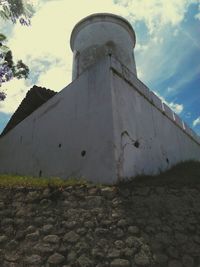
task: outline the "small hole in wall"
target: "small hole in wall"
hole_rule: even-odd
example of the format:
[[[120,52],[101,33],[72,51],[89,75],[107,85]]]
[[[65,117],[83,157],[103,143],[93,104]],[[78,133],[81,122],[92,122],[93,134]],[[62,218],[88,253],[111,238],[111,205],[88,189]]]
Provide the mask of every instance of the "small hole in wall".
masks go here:
[[[138,141],[135,141],[134,144],[135,147],[138,148],[139,148],[140,145]]]
[[[86,155],[86,151],[84,150],[81,152],[81,156],[84,157]]]
[[[166,161],[169,165],[169,160],[170,159],[166,158]]]
[[[62,146],[61,143],[57,146],[60,148]]]
[[[43,176],[42,175],[42,171],[40,169],[39,173],[39,177]]]

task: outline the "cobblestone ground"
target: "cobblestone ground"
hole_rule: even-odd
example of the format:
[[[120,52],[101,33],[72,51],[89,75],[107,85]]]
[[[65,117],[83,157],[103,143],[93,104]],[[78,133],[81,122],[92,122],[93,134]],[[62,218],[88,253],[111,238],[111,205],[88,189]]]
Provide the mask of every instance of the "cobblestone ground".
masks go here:
[[[193,187],[185,186],[174,188],[168,185],[158,186],[150,186],[120,187],[116,186],[110,187],[99,187],[82,185],[57,189],[48,188],[44,189],[29,189],[25,188],[5,189],[0,189],[0,267],[7,267],[27,266],[34,267],[60,267],[139,267],[143,266],[168,267],[200,267],[200,185]]]

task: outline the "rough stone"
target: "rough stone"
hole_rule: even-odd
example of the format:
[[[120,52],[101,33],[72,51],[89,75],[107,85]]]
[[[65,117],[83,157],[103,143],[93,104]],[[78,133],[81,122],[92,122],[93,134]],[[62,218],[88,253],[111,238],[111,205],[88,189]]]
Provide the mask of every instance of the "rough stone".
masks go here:
[[[200,244],[200,236],[199,235],[195,235],[193,238],[193,239],[196,243]]]
[[[88,257],[83,254],[83,255],[80,256],[77,260],[78,264],[82,267],[93,267],[93,263]]]
[[[36,228],[32,225],[31,225],[27,227],[26,232],[27,234],[32,233],[36,231]]]
[[[19,244],[20,243],[15,240],[11,240],[7,245],[6,247],[8,250],[12,250],[16,248]]]
[[[95,207],[99,207],[103,204],[102,200],[103,202],[103,198],[100,196],[87,196],[88,197],[85,197],[86,202],[87,200],[87,206],[92,208]]]
[[[52,232],[53,228],[53,225],[49,224],[47,224],[43,226],[41,230],[44,234],[50,234],[48,233]]]
[[[77,227],[77,222],[75,221],[68,221],[66,222],[65,223],[65,227],[71,230],[75,228],[76,225]]]
[[[181,233],[177,232],[175,234],[175,238],[178,244],[182,244],[187,242],[187,236]]]
[[[58,266],[58,264],[62,264],[60,263],[64,262],[65,258],[64,256],[58,253],[55,253],[48,258],[48,263],[52,264],[53,265]]]
[[[136,226],[129,226],[128,229],[128,233],[135,235],[138,235],[140,232],[139,228]]]
[[[12,197],[17,196],[22,199],[21,202],[11,202],[11,196],[8,200],[4,199],[5,203],[5,207],[0,211],[0,215],[3,219],[3,224],[0,229],[0,266],[11,267],[9,266],[18,267],[22,261],[24,266],[37,267],[54,267],[73,266],[80,267],[84,266],[99,267],[121,266],[138,267],[158,266],[159,267],[196,267],[200,253],[200,244],[199,235],[200,227],[198,224],[200,203],[197,196],[192,200],[190,193],[183,193],[184,198],[179,200],[180,206],[175,203],[174,208],[175,215],[165,202],[165,215],[154,213],[154,206],[149,213],[151,202],[151,195],[156,193],[155,187],[150,188],[148,195],[139,197],[134,193],[135,187],[130,191],[130,197],[114,194],[113,199],[100,195],[103,199],[101,207],[91,207],[91,203],[87,207],[87,201],[84,200],[83,193],[87,195],[87,190],[83,191],[82,189],[74,187],[68,191],[64,189],[67,196],[61,195],[58,201],[45,208],[40,206],[39,202],[32,199],[32,202],[25,201],[27,193],[12,194]],[[67,200],[69,203],[76,202],[77,208],[72,208],[73,205],[65,207],[62,202]],[[65,259],[60,263],[56,263],[55,253]],[[176,194],[180,199],[182,188],[178,188]],[[175,192],[165,189],[163,194],[174,194]],[[0,187],[0,199],[5,195]],[[21,207],[23,211],[19,218],[17,214]],[[78,205],[81,201],[85,202],[84,206]],[[113,205],[113,201],[117,203],[120,198],[119,204]],[[165,196],[163,196],[162,203],[165,201]],[[96,196],[93,191],[91,197]],[[55,261],[50,262],[55,256]],[[97,193],[101,195],[101,189]],[[187,226],[195,226],[192,229]],[[183,210],[188,210],[188,214]],[[191,229],[196,230],[191,233]],[[187,204],[188,197],[190,202]],[[158,197],[157,201],[161,201]]]
[[[77,234],[79,235],[83,235],[87,233],[87,229],[83,227],[82,228],[78,228],[76,231]]]
[[[105,188],[101,188],[101,194],[105,197],[109,199],[112,199],[115,195],[116,191],[115,193],[115,188],[111,187],[103,187]]]
[[[125,246],[124,242],[121,240],[116,240],[114,243],[114,245],[117,247],[115,248],[121,249]]]
[[[44,237],[43,240],[45,242],[49,243],[58,244],[60,240],[60,238],[56,235],[48,235]]]
[[[166,264],[168,261],[168,256],[164,254],[160,253],[155,255],[154,254],[154,258],[156,262],[157,263],[161,265]]]
[[[70,263],[75,261],[77,259],[77,255],[75,251],[71,250],[68,254],[67,257],[68,262],[70,262]]]
[[[1,221],[1,226],[6,227],[4,226],[11,225],[12,225],[14,221],[12,221],[14,220],[10,218],[6,218]]]
[[[192,267],[194,266],[194,260],[191,256],[187,255],[185,255],[182,257],[182,261],[183,267],[189,267],[187,266]]]
[[[170,262],[169,260],[168,267],[182,267],[183,266],[181,262],[177,260],[171,260]],[[189,267],[189,266],[188,265],[188,267]]]
[[[147,255],[142,251],[140,252],[139,253],[135,255],[134,260],[137,265],[142,266],[149,266],[150,262],[150,260],[148,256],[149,255]]]
[[[99,189],[94,187],[95,188],[90,188],[88,191],[88,195],[93,196],[93,195],[97,195],[99,193]]]
[[[8,237],[4,235],[3,235],[1,236],[0,237],[0,244],[4,244],[8,239]]]
[[[30,200],[30,202],[35,201],[35,200],[40,198],[40,192],[38,191],[31,191],[33,192],[29,192],[26,197],[26,199],[29,203]]]
[[[111,248],[108,252],[107,257],[110,258],[119,258],[121,253],[120,254],[120,250]]]
[[[118,258],[120,259],[114,259],[111,263],[111,267],[130,267],[130,262],[128,260],[122,259]]]
[[[118,221],[117,226],[119,227],[123,227],[127,226],[127,221],[124,219],[122,219]]]
[[[140,240],[137,238],[133,236],[129,236],[125,241],[128,247],[132,248],[133,247],[139,248],[141,244]]]
[[[45,206],[46,209],[46,205],[47,206],[51,205],[52,201],[49,199],[45,199],[45,198],[40,201],[41,206]]]
[[[155,239],[165,245],[168,246],[171,244],[171,240],[168,234],[164,232],[159,232],[161,233],[156,234]]]
[[[91,221],[86,221],[84,224],[85,227],[88,228],[93,228],[94,227],[94,223]]]
[[[168,253],[170,257],[178,259],[179,257],[179,252],[177,248],[173,246],[170,246],[167,250]]]
[[[42,243],[42,244],[39,243],[37,244],[33,247],[33,250],[37,253],[41,254],[42,255],[47,255],[53,252],[54,250],[54,249],[50,244],[46,243]]]
[[[104,259],[105,258],[104,253],[103,251],[98,248],[93,248],[92,251],[92,256],[95,258],[100,259]]]
[[[122,229],[118,228],[114,230],[113,233],[116,237],[117,238],[119,239],[123,237],[124,235],[124,231]]]
[[[134,255],[137,250],[136,248],[124,248],[126,249],[122,250],[125,257],[132,258],[133,257],[133,253]]]
[[[20,258],[20,255],[18,253],[9,251],[6,251],[4,257],[6,258],[4,259],[10,262],[18,262]]]
[[[42,259],[41,256],[35,254],[33,255],[32,255],[26,258],[25,260],[26,264],[31,265],[40,265],[42,263]]]
[[[95,234],[99,236],[108,234],[109,230],[108,232],[108,229],[104,228],[96,228],[95,230]]]
[[[74,248],[79,255],[83,253],[88,252],[89,248],[88,244],[85,242],[84,241],[76,243],[75,247]]]
[[[16,232],[15,239],[19,241],[20,241],[25,238],[25,231],[21,230],[20,230]]]
[[[73,231],[69,231],[71,232],[66,233],[63,238],[63,241],[66,242],[71,243],[75,243],[79,240],[80,236],[75,232]]]

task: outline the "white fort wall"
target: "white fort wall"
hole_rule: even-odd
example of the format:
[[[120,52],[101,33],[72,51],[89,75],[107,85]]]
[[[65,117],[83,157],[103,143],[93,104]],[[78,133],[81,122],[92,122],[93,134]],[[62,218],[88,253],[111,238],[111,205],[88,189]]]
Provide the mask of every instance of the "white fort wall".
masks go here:
[[[170,167],[179,162],[189,160],[200,160],[200,137],[195,134],[177,115],[152,92],[132,73],[116,59],[112,58],[111,62],[112,76],[112,89],[113,105],[114,127],[116,150],[116,157],[118,160],[118,178],[129,177],[141,174],[156,174]]]
[[[34,112],[4,136],[0,138],[0,173],[40,176],[56,176],[67,178],[72,176],[79,177],[84,177],[95,182],[113,183],[120,179],[143,173],[148,174],[155,174],[170,167],[178,162],[191,159],[200,160],[200,139],[188,126],[183,124],[179,117],[172,112],[170,108],[162,104],[159,98],[155,95],[125,67],[112,57],[106,57],[85,71],[78,78]]]
[[[65,178],[70,177],[86,177],[97,182],[115,181],[115,166],[113,146],[113,129],[109,70],[109,60],[104,60],[84,72],[79,78],[69,85],[30,115],[13,129],[0,139],[0,173],[11,173],[25,175],[44,176],[57,176]]]
[[[130,23],[122,17],[117,16],[113,14],[103,13],[94,14],[87,17],[78,22],[74,28],[71,34],[70,42],[71,48],[73,52],[73,67],[72,76],[73,80],[77,78],[83,71],[96,62],[101,58],[106,55],[111,54],[118,58],[119,60],[136,74],[136,67],[134,57],[133,49],[135,46],[136,41],[136,37],[133,29]]]

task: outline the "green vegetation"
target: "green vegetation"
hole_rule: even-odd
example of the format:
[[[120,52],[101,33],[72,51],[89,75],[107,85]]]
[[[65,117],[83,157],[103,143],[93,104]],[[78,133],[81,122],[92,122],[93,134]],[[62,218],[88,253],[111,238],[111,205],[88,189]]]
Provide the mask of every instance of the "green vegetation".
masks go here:
[[[87,184],[86,180],[82,179],[70,178],[66,180],[57,177],[51,178],[42,178],[26,176],[3,175],[2,175],[0,175],[0,187],[22,187],[20,186],[27,187],[33,187],[44,188],[49,186],[50,187],[60,187],[60,188],[68,186],[83,185]]]
[[[27,79],[29,74],[29,69],[27,65],[22,62],[22,60],[19,60],[15,63],[14,63],[11,49],[6,45],[7,38],[4,34],[0,32],[0,88],[2,84],[7,82],[14,78],[20,79],[24,78]],[[18,20],[21,25],[28,26],[32,25],[31,24],[30,18],[34,15],[34,10],[31,4],[26,1],[22,0],[0,0],[0,22],[2,21],[1,18],[8,21],[12,21],[12,23],[16,23]],[[0,101],[4,101],[6,97],[6,90],[4,91],[0,91]]]
[[[119,182],[115,186],[122,187],[120,188],[126,187],[128,188],[136,186],[167,186],[165,185],[174,186],[194,186],[200,184],[200,162],[194,161],[188,161],[186,162],[180,163],[168,170],[155,176],[140,176]],[[0,175],[0,187],[33,187],[44,188],[49,186],[52,187],[62,188],[64,187],[71,186],[90,185],[94,183],[89,182],[85,179],[70,178],[66,180],[57,177],[49,178],[42,178],[26,176],[1,175]],[[94,184],[98,187],[105,186],[102,184]]]
[[[117,184],[121,187],[126,186],[124,187],[137,186],[171,186],[175,187],[186,186],[194,186],[200,184],[200,162],[196,161],[187,161],[178,164],[174,166],[170,169],[164,172],[162,172],[158,175],[154,176],[145,175],[130,179],[127,181],[121,181],[121,182]]]

